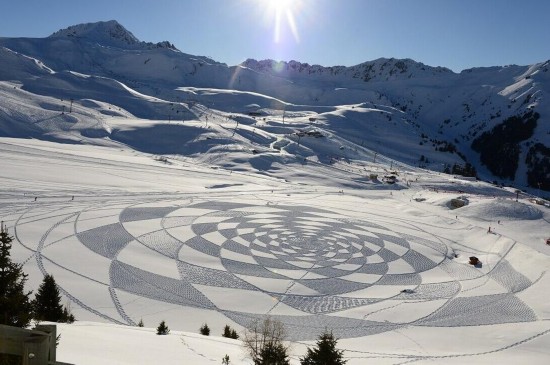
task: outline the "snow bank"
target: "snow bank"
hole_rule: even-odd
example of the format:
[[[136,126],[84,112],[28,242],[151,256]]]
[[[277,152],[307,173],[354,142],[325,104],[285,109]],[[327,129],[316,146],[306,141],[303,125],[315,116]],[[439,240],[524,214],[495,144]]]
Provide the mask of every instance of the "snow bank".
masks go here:
[[[461,215],[469,217],[487,220],[501,219],[534,220],[541,219],[543,216],[542,212],[537,208],[527,204],[513,200],[499,199],[492,199],[494,200],[475,202],[460,209]]]
[[[165,336],[156,335],[156,329],[122,326],[80,321],[70,325],[57,324],[58,332],[61,336],[57,354],[57,360],[81,365],[92,364],[115,364],[119,365],[130,364],[192,364],[196,365],[220,363],[222,358],[227,354],[230,358],[231,364],[245,364],[250,362],[244,360],[244,353],[240,341],[212,336],[203,336],[199,334],[175,331]]]

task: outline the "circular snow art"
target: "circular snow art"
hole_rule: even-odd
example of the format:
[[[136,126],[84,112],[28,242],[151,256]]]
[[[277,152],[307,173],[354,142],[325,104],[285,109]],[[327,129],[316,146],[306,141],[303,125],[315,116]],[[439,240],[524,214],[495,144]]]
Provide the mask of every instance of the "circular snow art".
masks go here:
[[[148,202],[118,203],[56,208],[42,214],[56,222],[42,237],[34,250],[39,269],[44,273],[55,272],[63,294],[82,308],[110,321],[134,325],[141,316],[132,305],[145,297],[151,313],[156,313],[155,302],[166,308],[193,308],[216,312],[243,326],[268,314],[285,324],[291,339],[315,339],[324,328],[331,328],[338,337],[359,337],[388,331],[412,324],[420,326],[467,326],[474,317],[476,323],[487,324],[532,321],[537,316],[514,294],[532,285],[531,281],[513,269],[504,259],[488,274],[448,259],[446,246],[411,222],[396,221],[373,214],[364,214],[358,219],[326,209],[303,205],[259,204],[228,201],[153,200]],[[462,282],[483,283],[489,280],[499,283],[501,290],[489,295],[461,297]],[[34,214],[41,213],[30,211],[21,216],[17,228],[22,232],[35,221]],[[431,301],[430,312],[418,312],[413,305]],[[398,310],[405,318],[388,321],[384,314]],[[501,307],[509,308],[506,316],[495,315]],[[67,236],[66,232],[72,228],[75,234]],[[31,249],[31,241],[21,242]],[[96,293],[96,298],[82,293]]]

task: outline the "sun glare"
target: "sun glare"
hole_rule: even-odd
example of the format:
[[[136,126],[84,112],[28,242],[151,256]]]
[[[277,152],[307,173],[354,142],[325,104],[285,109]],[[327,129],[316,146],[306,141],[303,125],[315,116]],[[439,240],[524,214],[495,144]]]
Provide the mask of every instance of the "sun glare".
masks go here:
[[[268,6],[278,11],[285,10],[292,6],[293,0],[262,0],[268,4]]]
[[[277,43],[282,42],[283,27],[288,27],[296,42],[300,41],[298,29],[296,22],[296,14],[302,9],[302,0],[259,0],[263,9],[262,10],[267,17],[272,19],[269,21],[272,22],[274,30],[274,41]]]

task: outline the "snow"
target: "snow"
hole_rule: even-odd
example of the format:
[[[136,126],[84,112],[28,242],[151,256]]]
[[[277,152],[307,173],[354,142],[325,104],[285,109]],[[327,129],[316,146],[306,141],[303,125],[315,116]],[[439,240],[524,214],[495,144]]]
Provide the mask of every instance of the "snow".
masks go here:
[[[241,334],[250,321],[270,315],[284,323],[292,346],[292,364],[299,364],[298,359],[326,327],[335,333],[350,365],[412,363],[547,364],[550,358],[550,306],[545,296],[549,288],[550,246],[546,245],[550,223],[548,206],[534,204],[531,195],[506,188],[470,179],[461,179],[415,166],[421,153],[434,160],[433,170],[457,160],[453,154],[434,154],[431,146],[418,144],[424,131],[437,132],[436,124],[417,125],[427,111],[410,103],[398,90],[417,93],[423,100],[437,104],[431,110],[438,119],[465,108],[457,94],[445,94],[460,76],[457,89],[472,96],[491,95],[496,105],[508,105],[495,95],[502,91],[508,98],[526,91],[525,75],[542,79],[544,65],[472,70],[460,75],[408,61],[377,59],[371,66],[380,72],[384,64],[393,84],[376,80],[361,89],[341,74],[320,67],[289,62],[291,79],[276,71],[264,73],[250,61],[230,83],[227,66],[138,42],[127,48],[87,49],[104,55],[109,74],[79,65],[81,54],[61,67],[58,59],[37,49],[42,40],[0,39],[7,45],[27,44],[28,56],[0,48],[6,66],[0,73],[0,156],[4,173],[0,178],[0,216],[15,238],[11,257],[29,274],[28,287],[35,291],[45,274],[52,273],[78,321],[70,325],[57,325],[61,336],[57,360],[77,364],[212,364],[228,354],[233,364],[250,364],[239,341],[218,337],[227,323]],[[300,69],[315,71],[337,85],[323,90],[320,79],[311,81]],[[154,329],[163,319],[172,330],[168,336],[157,336]],[[416,119],[396,106],[395,100],[419,111]],[[388,71],[403,65],[414,72],[411,78]],[[94,36],[99,28],[86,25],[74,30]],[[56,51],[66,32],[47,39]],[[197,334],[204,322],[213,330],[211,338]],[[256,104],[263,116],[246,115],[250,104]],[[460,198],[469,203],[451,210],[450,200]],[[185,70],[180,79],[170,77],[175,66]],[[384,175],[396,175],[396,184],[383,183]],[[477,268],[468,264],[470,255],[481,259]],[[482,74],[489,88],[477,89]],[[148,74],[150,62],[161,68]],[[135,326],[142,318],[147,328]]]
[[[472,204],[462,209],[461,213],[465,216],[482,217],[487,220],[491,221],[500,220],[537,220],[543,217],[542,211],[540,210],[531,203],[516,202],[512,197],[508,199],[496,199],[478,202],[477,204]]]
[[[179,364],[183,363],[193,364],[220,363],[225,354],[229,356],[232,364],[245,364],[243,351],[239,341],[215,336],[209,337],[196,334],[170,330],[170,334],[163,336],[157,336],[155,328],[146,328],[130,327],[89,322],[79,322],[69,326],[58,324],[58,331],[61,335],[61,340],[58,349],[59,358],[66,362],[85,365],[102,363],[123,364],[151,364],[155,363],[170,364]],[[86,344],[86,352],[84,355],[80,346],[84,343]]]
[[[199,326],[207,322],[215,336],[227,323],[241,332],[249,319],[269,314],[285,322],[293,342],[293,364],[326,325],[334,330],[352,365],[370,361],[392,363],[403,361],[450,363],[464,361],[513,363],[521,357],[530,363],[545,363],[549,356],[546,318],[550,310],[543,294],[550,284],[546,272],[549,251],[543,241],[532,242],[532,234],[545,234],[549,212],[525,199],[493,197],[495,193],[510,194],[481,182],[462,181],[460,189],[469,190],[467,206],[452,210],[444,203],[456,195],[447,191],[457,188],[455,178],[411,169],[417,178],[407,190],[401,181],[389,191],[378,187],[334,189],[338,184],[327,171],[322,179],[310,175],[306,186],[291,181],[303,172],[286,173],[290,181],[266,179],[250,170],[240,174],[189,162],[160,163],[150,155],[121,146],[115,148],[2,138],[0,152],[11,175],[2,177],[2,218],[18,239],[12,254],[29,275],[29,287],[36,288],[44,272],[53,273],[78,321],[71,325],[60,325],[61,341],[57,359],[71,363],[144,364],[151,362],[209,364],[228,354],[234,364],[249,364],[239,341],[197,335]],[[154,335],[154,326],[164,319],[173,332],[166,337]],[[484,265],[475,269],[466,263],[473,253]],[[338,249],[318,252],[311,242],[323,242],[321,247]],[[153,329],[135,328],[140,318]],[[495,226],[493,235],[486,232],[488,221]],[[427,199],[418,203],[412,198],[422,195]],[[218,189],[204,189],[218,183]]]

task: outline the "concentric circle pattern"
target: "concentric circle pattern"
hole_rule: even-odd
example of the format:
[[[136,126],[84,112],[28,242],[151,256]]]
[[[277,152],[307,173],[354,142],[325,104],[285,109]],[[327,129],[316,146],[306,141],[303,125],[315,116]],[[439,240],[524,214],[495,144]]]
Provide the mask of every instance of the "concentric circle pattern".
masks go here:
[[[193,282],[199,280],[201,268],[195,263],[196,256],[208,256],[219,261],[218,275],[207,274],[201,275],[210,280],[209,285],[225,286],[224,281],[216,282],[221,277],[231,276],[241,289],[250,288],[249,276],[257,289],[273,295],[294,294],[293,288],[272,289],[269,284],[273,281],[266,280],[266,286],[256,278],[290,281],[295,285],[299,284],[307,296],[314,300],[318,296],[349,294],[380,283],[403,284],[420,283],[419,273],[437,266],[445,258],[446,246],[432,242],[427,247],[419,239],[415,246],[422,247],[422,252],[412,249],[409,241],[415,237],[403,237],[378,224],[365,221],[354,221],[324,210],[301,206],[282,206],[272,207],[204,202],[167,212],[161,209],[156,210],[164,229],[147,234],[135,235],[142,243],[168,257],[178,258],[178,262],[183,278]],[[132,229],[127,223],[155,217],[152,209],[135,207],[126,209],[120,214],[124,229],[133,234]],[[186,239],[180,239],[182,231],[187,233]],[[330,311],[325,305],[325,310],[319,309],[313,312]],[[145,215],[142,209],[146,209],[149,215]],[[188,216],[195,213],[200,215]]]
[[[135,300],[121,301],[119,296],[126,295],[175,306],[213,310],[244,326],[252,320],[270,314],[286,324],[293,339],[314,339],[322,328],[330,328],[340,337],[355,337],[379,333],[412,324],[423,326],[462,326],[474,320],[479,324],[487,324],[536,320],[536,315],[514,294],[532,285],[531,281],[511,267],[504,258],[489,274],[447,259],[447,246],[410,223],[385,221],[373,214],[359,219],[329,210],[304,205],[260,204],[225,201],[160,200],[104,206],[99,205],[67,211],[64,215],[55,210],[43,214],[57,219],[34,250],[39,266],[44,273],[54,270],[77,276],[85,285],[108,286],[110,299],[116,308],[117,317],[87,302],[66,284],[60,283],[64,293],[77,304],[95,314],[115,322],[133,324],[137,321],[131,305]],[[495,281],[502,289],[489,295],[469,295],[467,300],[461,296],[464,282]],[[404,319],[381,318],[376,314],[390,312],[396,308],[403,309]],[[58,252],[75,249],[76,263],[62,260]],[[414,302],[433,302],[430,312],[415,312]],[[19,230],[32,222],[30,211],[19,218]],[[65,226],[74,228],[74,235],[68,237],[55,233]],[[495,316],[495,306],[507,308],[506,316]],[[101,275],[103,266],[109,270]]]

